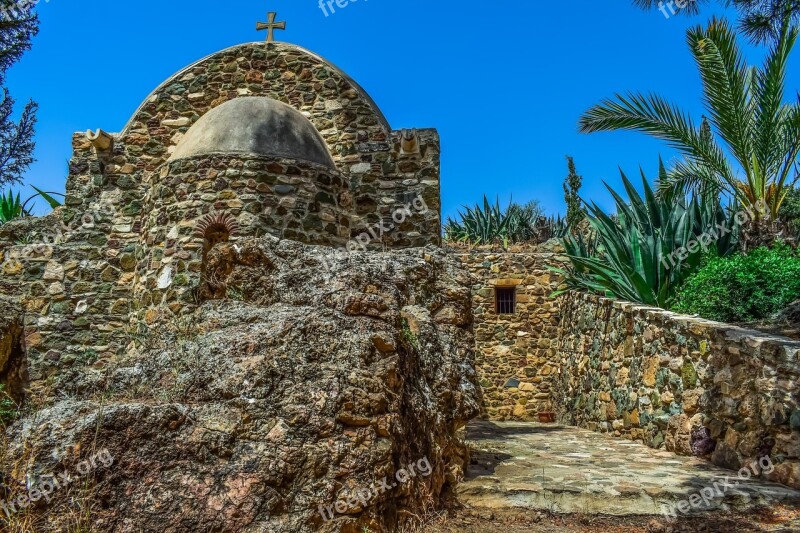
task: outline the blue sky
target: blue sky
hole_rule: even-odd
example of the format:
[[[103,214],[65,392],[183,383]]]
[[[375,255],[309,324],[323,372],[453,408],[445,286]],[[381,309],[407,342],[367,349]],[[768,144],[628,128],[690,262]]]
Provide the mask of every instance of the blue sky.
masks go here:
[[[207,54],[236,44],[264,39],[254,28],[273,9],[289,24],[286,32],[278,32],[278,39],[301,45],[331,60],[361,84],[382,108],[393,127],[437,127],[443,140],[442,189],[444,216],[453,215],[462,204],[478,202],[484,193],[506,202],[511,195],[519,202],[537,198],[550,213],[564,212],[562,183],[566,173],[565,154],[573,155],[584,180],[583,196],[610,208],[612,202],[601,181],[619,185],[618,167],[637,177],[640,164],[654,176],[659,153],[667,159],[674,156],[662,143],[636,133],[578,134],[577,121],[582,112],[601,99],[626,90],[655,91],[676,102],[698,118],[702,112],[699,77],[685,42],[685,28],[705,22],[715,11],[707,9],[701,16],[665,18],[659,11],[641,12],[628,1],[561,0],[557,2],[510,0],[492,3],[475,0],[358,0],[325,16],[315,0],[241,0],[229,3],[209,0],[138,0],[134,2],[102,2],[83,0],[43,0],[38,7],[42,26],[33,48],[9,73],[8,86],[19,103],[31,97],[40,104],[36,158],[25,183],[63,192],[73,132],[96,128],[118,132],[145,97],[168,76]],[[790,96],[800,87],[800,53],[797,49],[790,72]],[[748,49],[751,58],[759,61],[763,51]]]

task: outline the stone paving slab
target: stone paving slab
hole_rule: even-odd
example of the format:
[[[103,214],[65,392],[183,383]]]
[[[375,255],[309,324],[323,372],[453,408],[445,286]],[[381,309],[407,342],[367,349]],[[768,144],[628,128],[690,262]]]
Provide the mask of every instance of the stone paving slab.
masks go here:
[[[662,506],[673,506],[688,499],[706,487],[706,502],[701,502],[693,510],[742,510],[775,503],[800,504],[800,492],[781,485],[756,479],[740,480],[736,472],[719,468],[704,460],[652,449],[640,444],[577,428],[545,424],[479,421],[467,427],[467,439],[472,449],[472,461],[465,480],[457,489],[459,500],[474,507],[499,508],[522,507],[564,513],[597,513],[613,515],[662,515]]]

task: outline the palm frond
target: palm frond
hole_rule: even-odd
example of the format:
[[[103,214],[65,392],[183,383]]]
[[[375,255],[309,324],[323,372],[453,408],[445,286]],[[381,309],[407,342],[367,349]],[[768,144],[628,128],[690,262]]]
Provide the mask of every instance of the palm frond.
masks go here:
[[[715,18],[711,20],[707,28],[697,27],[687,31],[687,41],[697,63],[703,84],[705,105],[720,136],[743,167],[747,168],[747,163],[752,157],[752,145],[753,131],[751,101],[751,78],[753,74],[746,64],[736,41],[736,36],[732,28],[724,21]]]
[[[588,110],[580,119],[580,131],[588,133],[599,131],[634,130],[664,140],[683,155],[658,181],[658,195],[663,197],[687,194],[703,195],[713,191],[728,193],[750,210],[765,201],[771,208],[765,216],[776,217],[786,192],[785,188],[794,181],[800,148],[800,105],[789,106],[783,102],[788,61],[800,32],[783,17],[779,34],[762,68],[749,68],[737,43],[735,30],[724,20],[712,19],[706,27],[691,28],[687,33],[687,40],[702,77],[706,113],[698,128],[687,114],[657,95],[630,94],[606,100]],[[758,11],[769,7],[751,2],[747,8]]]
[[[601,131],[629,130],[643,132],[668,142],[670,146],[682,152],[686,157],[704,162],[724,180],[734,181],[733,174],[722,150],[716,143],[710,143],[703,136],[700,129],[696,127],[690,117],[675,106],[671,105],[658,95],[650,95],[628,94],[627,96],[617,95],[617,100],[606,100],[588,110],[580,119],[580,131],[586,133]]]

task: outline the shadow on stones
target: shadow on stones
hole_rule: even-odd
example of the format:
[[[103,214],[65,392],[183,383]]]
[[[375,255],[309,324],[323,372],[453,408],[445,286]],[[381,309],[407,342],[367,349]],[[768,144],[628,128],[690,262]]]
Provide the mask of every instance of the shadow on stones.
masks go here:
[[[513,458],[513,456],[505,453],[479,451],[473,450],[471,453],[470,463],[465,476],[465,480],[471,480],[479,477],[491,475],[495,473],[497,466],[506,461]]]
[[[484,421],[470,423],[467,429],[467,439],[475,441],[484,440],[494,440],[498,438],[507,437],[518,435],[532,435],[555,434],[567,431],[569,429],[561,426],[543,426],[532,423],[525,423],[521,422],[517,424],[500,426],[492,422]]]
[[[14,323],[0,331],[0,384],[5,385],[5,393],[19,406],[24,402],[29,381],[27,358],[23,344],[23,332],[21,323]]]

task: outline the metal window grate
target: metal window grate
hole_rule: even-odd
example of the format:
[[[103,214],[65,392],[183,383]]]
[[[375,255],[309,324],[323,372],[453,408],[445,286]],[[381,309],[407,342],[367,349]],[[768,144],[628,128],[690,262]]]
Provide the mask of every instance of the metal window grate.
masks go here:
[[[496,302],[496,310],[498,314],[515,314],[516,296],[516,288],[502,288],[499,287],[495,288]]]

